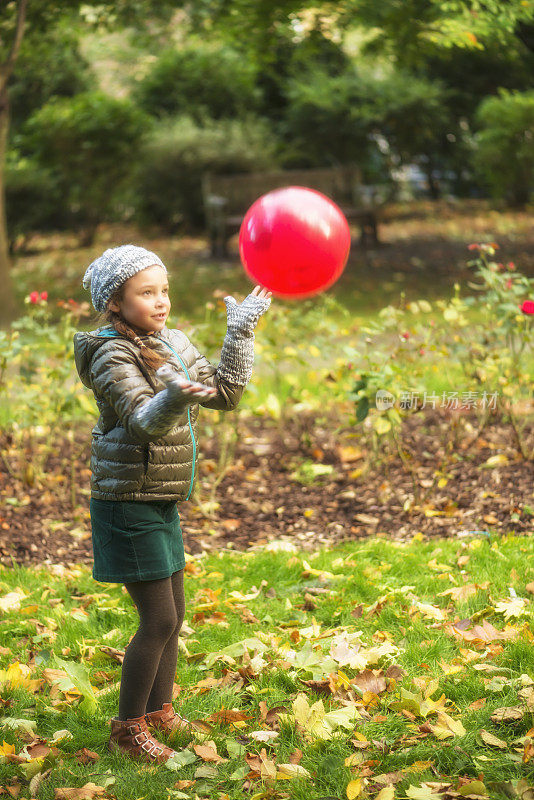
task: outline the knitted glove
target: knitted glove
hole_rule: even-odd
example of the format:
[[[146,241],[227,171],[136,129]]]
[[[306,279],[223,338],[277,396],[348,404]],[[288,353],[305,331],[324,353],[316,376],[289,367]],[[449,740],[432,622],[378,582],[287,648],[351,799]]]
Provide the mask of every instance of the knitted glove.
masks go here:
[[[177,418],[185,409],[188,405],[196,404],[201,400],[210,398],[217,393],[216,388],[207,386],[203,384],[186,380],[177,375],[169,365],[164,365],[156,371],[156,375],[166,384],[166,389],[158,393],[134,412],[131,423],[133,427],[139,429],[145,434],[156,437],[163,436],[174,427]]]
[[[220,377],[234,384],[245,386],[251,378],[254,355],[254,329],[260,317],[269,307],[271,302],[271,298],[260,298],[250,293],[241,304],[237,304],[235,298],[228,296],[224,298],[227,312],[227,331],[222,345],[220,361],[217,372]]]

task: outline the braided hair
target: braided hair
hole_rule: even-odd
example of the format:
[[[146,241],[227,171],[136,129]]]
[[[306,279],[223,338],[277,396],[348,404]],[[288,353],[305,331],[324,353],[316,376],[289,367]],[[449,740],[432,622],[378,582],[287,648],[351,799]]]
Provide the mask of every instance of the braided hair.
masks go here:
[[[99,326],[105,323],[111,324],[117,332],[124,336],[136,344],[139,348],[141,357],[148,368],[155,370],[167,362],[164,358],[143,341],[121,314],[110,309],[109,304],[121,300],[123,287],[122,285],[110,296],[106,309],[96,316],[95,323]]]

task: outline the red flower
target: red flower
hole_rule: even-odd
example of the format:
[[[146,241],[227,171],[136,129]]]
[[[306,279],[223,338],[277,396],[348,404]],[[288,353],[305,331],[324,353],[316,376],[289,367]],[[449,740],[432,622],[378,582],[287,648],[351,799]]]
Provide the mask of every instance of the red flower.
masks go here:
[[[523,313],[529,315],[533,315],[534,313],[534,301],[524,301],[520,308]]]
[[[420,355],[424,355],[425,354],[425,350],[424,348],[420,348],[419,353]]]
[[[40,296],[43,301],[46,301],[48,297],[48,293],[46,291],[42,291]]]
[[[515,263],[513,262],[508,262],[508,269],[512,271],[515,270]]]
[[[34,304],[38,303],[39,299],[39,294],[37,291],[33,291],[32,293],[31,291],[29,298],[30,298],[30,302]]]
[[[480,250],[480,245],[476,243],[473,243],[468,245],[468,250],[472,251],[475,250]]]
[[[401,338],[404,338],[402,339],[407,340],[409,338],[410,334],[408,332],[404,332],[401,334]]]

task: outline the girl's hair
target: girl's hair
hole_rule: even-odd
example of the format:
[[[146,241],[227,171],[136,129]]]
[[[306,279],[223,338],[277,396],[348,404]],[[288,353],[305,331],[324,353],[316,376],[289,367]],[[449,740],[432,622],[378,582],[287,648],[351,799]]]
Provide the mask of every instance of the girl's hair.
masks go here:
[[[116,312],[110,309],[109,304],[115,302],[122,300],[124,283],[110,296],[106,309],[97,315],[94,321],[97,327],[106,323],[111,323],[117,332],[134,342],[140,348],[140,355],[147,367],[154,370],[166,363],[165,359],[142,341],[135,331],[124,318],[120,312]]]

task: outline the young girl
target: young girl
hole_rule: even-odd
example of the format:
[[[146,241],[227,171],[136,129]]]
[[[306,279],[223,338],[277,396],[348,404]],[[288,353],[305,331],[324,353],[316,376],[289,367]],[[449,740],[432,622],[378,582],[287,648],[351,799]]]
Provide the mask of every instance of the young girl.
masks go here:
[[[235,409],[251,376],[254,353],[254,329],[261,315],[269,308],[271,293],[257,285],[240,305],[230,296],[226,297],[227,327],[218,367],[211,364],[180,330],[165,327],[170,308],[167,269],[158,256],[143,248],[130,244],[108,249],[88,267],[82,283],[86,289],[89,285],[100,328],[74,334],[74,356],[82,384],[92,389],[101,416],[92,431],[90,508],[94,562],[93,577],[99,581],[124,583],[138,610],[140,626],[126,649],[122,670],[118,715],[110,720],[111,732],[108,747],[139,760],[163,763],[175,752],[152,736],[149,727],[165,735],[179,729],[190,729],[190,723],[172,709],[172,690],[178,655],[178,636],[184,616],[183,574],[185,563],[179,516],[176,503],[190,498],[195,478],[197,454],[196,423],[200,406],[225,411]]]

